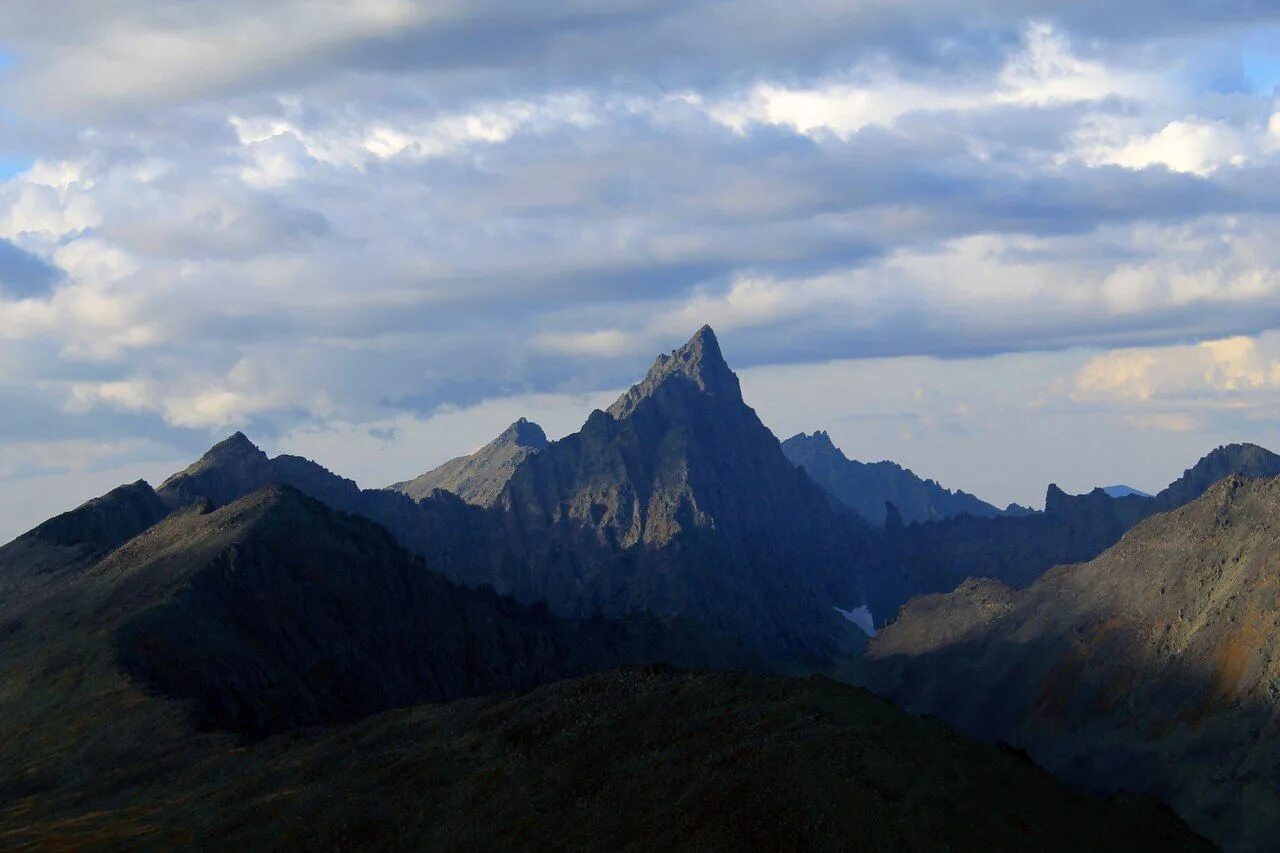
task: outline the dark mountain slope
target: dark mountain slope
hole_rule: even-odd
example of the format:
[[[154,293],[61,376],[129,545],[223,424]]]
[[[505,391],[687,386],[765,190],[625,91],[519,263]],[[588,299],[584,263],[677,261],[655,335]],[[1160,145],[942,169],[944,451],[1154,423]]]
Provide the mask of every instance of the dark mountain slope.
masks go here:
[[[146,482],[140,481],[115,489],[76,508],[51,519],[0,548],[0,592],[30,577],[68,569],[82,568],[157,522],[168,512],[166,506]]]
[[[110,555],[94,572],[112,580],[111,600],[149,605],[126,618],[115,637],[124,669],[162,692],[192,700],[202,724],[258,734],[297,726],[351,720],[391,707],[529,687],[611,659],[586,633],[555,619],[544,609],[531,611],[512,600],[454,585],[405,552],[383,529],[364,519],[336,512],[288,487],[270,487],[207,515],[194,510],[179,513]]]
[[[0,801],[0,846],[187,846],[199,842],[240,849],[552,849],[1059,850],[1118,849],[1185,851],[1209,849],[1158,807],[1135,801],[1100,802],[1066,789],[1031,763],[1002,750],[969,742],[938,722],[916,719],[855,688],[825,681],[626,670],[552,685],[522,696],[416,708],[370,718],[352,727],[275,738],[239,749],[215,737],[173,749],[144,770],[106,767],[107,784],[90,792],[59,787],[31,797]],[[116,724],[129,739],[133,720],[126,716]]]
[[[1011,741],[1053,770],[1099,790],[1145,790],[1167,799],[1193,826],[1231,849],[1268,849],[1280,834],[1280,731],[1276,731],[1280,671],[1280,480],[1231,476],[1183,508],[1147,519],[1094,562],[1053,569],[1026,590],[1013,590],[992,581],[969,581],[951,595],[916,598],[873,643],[866,656],[864,675],[869,685],[911,710],[937,714],[978,735]]]
[[[966,492],[946,489],[935,481],[921,479],[911,471],[889,461],[866,463],[848,459],[831,441],[826,431],[818,431],[810,435],[800,433],[782,442],[782,449],[792,463],[803,468],[808,475],[845,505],[873,525],[884,526],[886,518],[886,503],[893,503],[905,523],[929,521],[960,515],[995,518],[1002,511]]]
[[[395,484],[387,488],[417,499],[428,497],[437,489],[443,489],[457,495],[467,502],[481,506],[489,506],[496,501],[516,468],[525,458],[546,448],[548,441],[542,429],[536,424],[522,418],[510,426],[494,440],[474,453],[447,461],[438,467],[411,480]]]
[[[27,579],[0,603],[0,680],[25,681],[36,695],[58,681],[64,668],[80,669],[89,660],[112,681],[122,672],[153,691],[186,701],[199,725],[259,735],[301,726],[349,721],[391,707],[527,688],[556,678],[625,663],[659,662],[734,667],[752,666],[755,660],[726,645],[717,645],[681,622],[591,620],[573,623],[491,592],[457,586],[402,549],[384,529],[365,519],[335,511],[287,486],[270,486],[215,511],[206,502],[182,508],[81,571]]]
[[[177,507],[208,501],[217,508],[269,485],[288,485],[334,509],[368,518],[388,529],[403,547],[424,557],[433,569],[454,577],[478,574],[472,563],[487,564],[490,560],[501,559],[506,548],[497,537],[501,526],[493,515],[450,494],[438,492],[419,501],[399,492],[379,489],[361,490],[354,481],[341,477],[309,459],[284,454],[271,459],[239,431],[210,449],[199,461],[166,480],[157,491],[166,504]]]

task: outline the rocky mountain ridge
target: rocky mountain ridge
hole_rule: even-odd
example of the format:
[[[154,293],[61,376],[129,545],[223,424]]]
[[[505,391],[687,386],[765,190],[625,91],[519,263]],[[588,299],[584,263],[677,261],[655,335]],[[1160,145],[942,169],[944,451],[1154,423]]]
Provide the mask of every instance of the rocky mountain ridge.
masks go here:
[[[1087,561],[1095,558],[1143,519],[1181,506],[1224,477],[1234,474],[1250,477],[1280,476],[1280,457],[1254,444],[1232,444],[1214,449],[1153,498],[1134,495],[1111,497],[1100,487],[1082,495],[1068,495],[1053,483],[1047,488],[1044,511],[1019,517],[979,518],[961,516],[928,523],[888,523],[885,530],[886,569],[867,591],[878,625],[892,620],[902,605],[914,595],[952,591],[968,578],[989,577],[1018,588],[1028,586],[1053,566]]]
[[[937,715],[980,737],[1009,741],[1066,778],[1102,792],[1121,789],[1150,792],[1170,802],[1194,827],[1230,849],[1265,849],[1280,833],[1280,744],[1275,735],[1280,676],[1280,567],[1280,478],[1247,478],[1234,473],[1183,507],[1145,519],[1093,562],[1057,567],[1022,591],[991,580],[969,580],[952,594],[917,597],[870,645],[862,673],[867,684],[910,710]]]
[[[834,445],[826,431],[819,430],[811,434],[800,433],[782,442],[783,451],[793,463],[804,468],[807,474],[844,504],[874,526],[884,526],[887,515],[886,504],[891,502],[905,523],[932,521],[958,515],[993,518],[1005,512],[966,492],[947,489],[931,479],[922,479],[910,470],[889,461],[865,463],[849,459]],[[1017,514],[1022,509],[1011,505],[1010,510]]]

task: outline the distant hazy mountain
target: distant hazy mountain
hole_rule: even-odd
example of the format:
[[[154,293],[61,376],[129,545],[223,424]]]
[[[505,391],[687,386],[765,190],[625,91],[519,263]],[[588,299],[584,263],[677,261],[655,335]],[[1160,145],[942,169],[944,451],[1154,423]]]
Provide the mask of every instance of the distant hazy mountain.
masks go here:
[[[527,457],[546,448],[548,441],[541,427],[521,417],[494,440],[470,455],[455,458],[411,480],[395,484],[388,487],[416,499],[427,497],[436,489],[443,489],[457,495],[469,503],[487,507],[495,502],[518,465]]]
[[[1103,492],[1113,498],[1119,498],[1131,496],[1136,496],[1146,498],[1153,497],[1150,494],[1126,485],[1110,485],[1112,486],[1101,487]]]
[[[965,492],[946,489],[932,479],[922,479],[910,470],[889,461],[866,463],[848,459],[832,442],[824,430],[809,435],[800,433],[782,442],[782,449],[793,464],[803,467],[810,476],[845,505],[874,525],[884,526],[886,518],[886,501],[896,507],[904,523],[936,520],[957,515],[993,517],[1001,514],[1001,510]]]
[[[1025,590],[1015,590],[991,580],[969,581],[951,595],[918,597],[874,640],[866,658],[868,683],[910,710],[938,715],[973,733],[1025,747],[1036,761],[1094,790],[1150,791],[1164,797],[1197,829],[1229,849],[1272,849],[1280,833],[1280,738],[1275,737],[1280,664],[1280,478],[1248,479],[1234,473],[1182,508],[1147,519],[1094,562],[1054,569]],[[1234,449],[1210,455],[1215,469]]]
[[[1280,476],[1280,457],[1254,444],[1234,444],[1215,449],[1154,498],[1135,494],[1114,498],[1100,488],[1083,495],[1068,495],[1055,485],[1048,486],[1044,512],[1018,517],[981,518],[955,517],[931,523],[906,526],[891,523],[886,530],[886,568],[867,589],[877,625],[893,619],[899,607],[916,594],[951,591],[968,577],[993,577],[1013,586],[1027,586],[1052,566],[1091,560],[1120,539],[1131,527],[1152,514],[1181,506],[1227,475],[1234,473],[1252,477]]]

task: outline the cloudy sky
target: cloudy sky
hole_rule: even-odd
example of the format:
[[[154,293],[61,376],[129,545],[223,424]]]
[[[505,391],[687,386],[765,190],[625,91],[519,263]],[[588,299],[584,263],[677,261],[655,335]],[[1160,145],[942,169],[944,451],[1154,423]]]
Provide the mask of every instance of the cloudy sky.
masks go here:
[[[271,451],[303,452],[371,487],[407,477],[480,444],[522,414],[563,435],[703,323],[711,323],[761,417],[781,436],[822,427],[855,459],[890,458],[993,501],[1040,504],[1049,480],[1073,492],[1116,481],[1157,490],[1215,444],[1246,439],[1280,448],[1280,192],[1280,7],[1275,2],[971,0],[567,0],[558,3],[386,0],[184,0],[7,0],[0,8],[0,540],[123,480],[161,478],[237,427]]]

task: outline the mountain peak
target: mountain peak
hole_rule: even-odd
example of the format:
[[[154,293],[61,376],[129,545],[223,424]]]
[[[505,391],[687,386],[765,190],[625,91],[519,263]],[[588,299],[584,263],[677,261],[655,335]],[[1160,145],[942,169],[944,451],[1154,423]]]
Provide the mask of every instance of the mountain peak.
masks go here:
[[[491,444],[495,446],[513,446],[527,448],[540,451],[546,448],[548,440],[544,430],[537,424],[525,418],[521,417],[500,434]]]
[[[236,431],[230,436],[214,445],[202,456],[201,461],[210,460],[218,460],[242,457],[259,457],[266,458],[266,454],[259,448],[241,431]]]
[[[817,430],[811,434],[799,433],[783,442],[784,452],[789,446],[794,447],[806,444],[811,451],[818,451],[828,455],[838,455],[842,458],[847,458],[834,444],[825,430]]]
[[[1247,477],[1268,478],[1280,475],[1280,457],[1263,447],[1249,443],[1235,443],[1217,447],[1197,462],[1156,497],[1167,507],[1180,506],[1193,500],[1205,491],[1209,486],[1231,474],[1240,474]]]
[[[237,431],[212,447],[197,461],[184,470],[168,478],[157,491],[161,498],[172,508],[190,503],[197,498],[207,497],[217,506],[222,506],[267,484],[273,480],[270,458],[241,432]]]
[[[484,506],[496,501],[514,471],[527,457],[545,450],[550,443],[540,425],[521,417],[504,430],[501,434],[479,449],[468,455],[454,458],[412,479],[391,485],[389,489],[402,493],[417,501],[434,494],[438,490],[444,490],[468,503]]]
[[[673,376],[691,382],[700,392],[742,403],[741,391],[737,378],[724,359],[714,332],[709,325],[704,325],[682,346],[667,354],[659,355],[643,381],[633,386],[609,408],[608,413],[616,419],[626,418],[640,402],[653,394]]]

